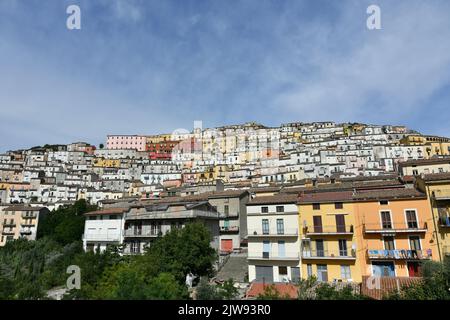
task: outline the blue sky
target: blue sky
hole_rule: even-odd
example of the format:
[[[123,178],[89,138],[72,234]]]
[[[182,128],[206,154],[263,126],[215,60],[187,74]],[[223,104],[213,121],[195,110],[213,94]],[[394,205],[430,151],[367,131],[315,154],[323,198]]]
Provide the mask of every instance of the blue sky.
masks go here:
[[[332,120],[338,122],[357,121],[380,124],[403,124],[424,133],[450,136],[450,1],[303,0],[240,0],[69,0],[0,0],[0,151],[50,143],[66,143],[82,140],[97,144],[103,142],[107,134],[148,134],[173,131],[178,128],[192,129],[194,120],[202,120],[204,127],[255,121],[274,126],[284,122]],[[81,7],[82,30],[71,31],[66,28],[66,7],[75,3]],[[370,31],[366,27],[366,8],[371,4],[380,5],[382,29]]]

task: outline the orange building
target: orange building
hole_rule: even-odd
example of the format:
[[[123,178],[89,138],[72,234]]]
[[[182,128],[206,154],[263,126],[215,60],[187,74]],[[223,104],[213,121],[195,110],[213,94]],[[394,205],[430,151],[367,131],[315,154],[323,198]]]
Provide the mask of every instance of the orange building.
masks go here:
[[[403,189],[389,189],[358,192],[352,196],[356,204],[355,213],[356,224],[360,227],[354,230],[360,234],[356,236],[359,257],[357,261],[361,263],[361,273],[367,275],[407,277],[415,277],[420,275],[420,263],[427,260],[439,260],[438,250],[433,237],[433,220],[429,203],[425,194],[410,188]]]

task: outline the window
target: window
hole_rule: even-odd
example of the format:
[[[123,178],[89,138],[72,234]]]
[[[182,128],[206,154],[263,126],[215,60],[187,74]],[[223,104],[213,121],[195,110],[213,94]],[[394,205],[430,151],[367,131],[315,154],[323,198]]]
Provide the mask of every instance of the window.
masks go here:
[[[229,205],[224,205],[224,212],[227,216],[229,213]]]
[[[392,229],[392,225],[391,216],[389,211],[383,211],[381,212],[381,216],[382,228],[385,229]]]
[[[311,264],[307,264],[307,274],[308,278],[312,277],[313,275],[312,266]]]
[[[287,276],[288,272],[287,271],[287,266],[279,266],[278,269],[279,275],[282,276]]]
[[[394,237],[391,236],[387,236],[383,238],[384,244],[385,251],[386,250],[395,250],[395,248]]]
[[[313,210],[320,210],[320,204],[318,203],[313,203]]]
[[[327,265],[317,265],[318,281],[323,282],[327,282],[328,280],[328,278]]]
[[[269,234],[269,220],[267,219],[263,219],[262,222],[262,230],[263,234]]]
[[[380,203],[380,205],[388,205],[388,201],[386,200],[382,200],[378,203]]]
[[[343,209],[343,203],[342,202],[339,202],[335,203],[335,209]]]
[[[347,244],[347,240],[343,239],[339,239],[339,255],[342,256],[348,256]]]
[[[276,212],[280,213],[284,212],[284,206],[276,206]]]
[[[323,231],[322,225],[322,221],[321,216],[313,216],[313,219],[314,233],[322,233]]]
[[[316,256],[320,257],[324,257],[325,255],[324,245],[324,241],[321,239],[319,239],[315,241],[316,245]]]
[[[414,210],[407,210],[405,214],[406,214],[407,225],[408,229],[416,229],[418,228],[418,224],[417,220],[416,211]]]
[[[337,232],[343,233],[346,232],[345,219],[345,215],[341,214],[335,216],[336,224],[336,228]]]
[[[268,213],[268,207],[261,207],[261,213]]]
[[[281,234],[280,235],[284,234],[284,220],[282,219],[277,219],[277,234]]]
[[[350,266],[346,265],[341,265],[341,279],[343,279],[347,280],[351,279],[351,275]]]
[[[410,245],[410,249],[413,250],[421,250],[420,239],[420,237],[418,236],[411,236],[409,239]]]

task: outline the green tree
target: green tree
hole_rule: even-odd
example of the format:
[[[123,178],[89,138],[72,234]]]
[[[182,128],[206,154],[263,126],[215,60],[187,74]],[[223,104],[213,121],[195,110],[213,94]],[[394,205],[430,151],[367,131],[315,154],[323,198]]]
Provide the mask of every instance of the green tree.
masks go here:
[[[290,299],[289,295],[287,294],[282,295],[276,288],[274,284],[265,285],[263,293],[259,294],[257,297],[258,300],[285,300]]]
[[[233,279],[229,279],[222,284],[218,285],[218,291],[224,300],[232,300],[237,298],[239,294],[238,289],[234,286],[234,282]]]
[[[207,277],[202,277],[199,283],[196,288],[197,298],[199,300],[222,300],[223,298],[224,297],[220,294],[215,286],[209,283]]]

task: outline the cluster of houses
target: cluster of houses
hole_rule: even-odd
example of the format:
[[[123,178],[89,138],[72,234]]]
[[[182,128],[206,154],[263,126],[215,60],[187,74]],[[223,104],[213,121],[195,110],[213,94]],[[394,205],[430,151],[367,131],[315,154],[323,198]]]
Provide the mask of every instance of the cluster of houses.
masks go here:
[[[23,150],[10,151],[0,155],[0,246],[11,240],[21,237],[35,239],[39,217],[81,199],[98,206],[98,210],[87,213],[83,238],[85,250],[105,250],[108,245],[120,245],[123,254],[142,254],[152,242],[174,228],[181,228],[189,222],[201,222],[211,233],[211,246],[223,255],[236,251],[247,252],[249,281],[288,282],[314,275],[321,281],[342,281],[361,282],[364,277],[375,275],[413,277],[419,276],[421,261],[429,259],[439,261],[449,254],[450,206],[450,138],[425,136],[401,126],[380,126],[360,124],[336,124],[332,122],[315,123],[290,123],[274,128],[252,123],[208,129],[196,128],[190,132],[178,131],[168,135],[109,135],[105,146],[96,147],[83,142],[66,145],[49,145]]]

